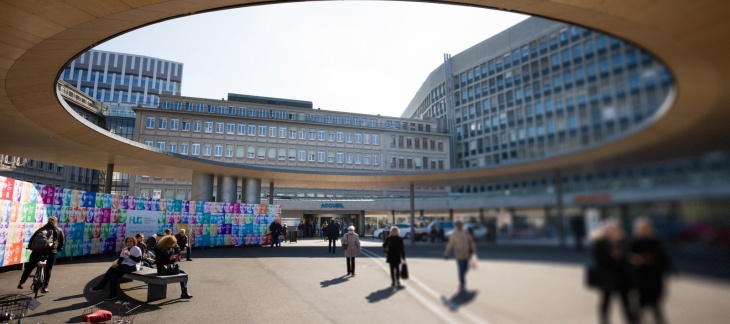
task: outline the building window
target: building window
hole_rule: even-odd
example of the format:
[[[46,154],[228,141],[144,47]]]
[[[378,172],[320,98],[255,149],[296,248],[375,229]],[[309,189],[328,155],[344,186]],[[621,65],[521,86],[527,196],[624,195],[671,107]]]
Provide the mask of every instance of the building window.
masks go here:
[[[341,131],[337,131],[337,142],[343,142],[344,138],[344,133]]]
[[[177,153],[177,144],[171,142],[168,147],[169,147],[169,151],[173,153]]]
[[[372,134],[373,145],[379,145],[379,134]]]
[[[238,135],[245,135],[246,131],[246,125],[243,123],[238,123],[238,132],[237,130]]]
[[[286,149],[284,148],[280,148],[279,150],[278,159],[281,160],[285,160],[286,158]]]
[[[370,157],[369,155],[365,155],[363,158],[363,164],[366,165],[370,165]],[[356,161],[357,163],[357,159],[356,157]]]
[[[292,139],[296,139],[296,135],[297,133],[296,128],[291,128],[289,131],[289,138]]]
[[[214,152],[215,156],[218,157],[222,156],[222,152],[223,148],[222,145],[216,144],[214,147],[215,151]]]
[[[165,130],[167,127],[167,118],[160,118],[158,122],[158,128],[162,130]]]
[[[195,120],[193,124],[193,131],[196,132],[201,132],[201,128],[202,124],[201,121],[197,120]]]
[[[144,140],[144,144],[148,146],[153,146],[153,141],[151,140]],[[7,159],[7,156],[6,157]]]
[[[255,158],[256,156],[256,150],[254,146],[249,146],[247,150],[247,158]]]
[[[187,155],[188,153],[188,144],[186,143],[181,143],[180,148],[180,154]]]
[[[346,156],[346,163],[351,164],[353,163],[353,154],[351,153],[347,153]]]
[[[216,124],[216,131],[214,131],[218,134],[223,134],[224,128],[224,123],[220,122],[219,122],[217,123]]]
[[[325,162],[325,152],[323,151],[318,151],[317,156],[318,163],[319,162]]]
[[[256,125],[249,125],[248,128],[248,136],[256,136]]]
[[[373,164],[374,165],[380,165],[380,156],[376,154],[372,156]]]
[[[153,129],[155,125],[155,117],[153,116],[148,116],[150,115],[146,116],[146,128],[149,129]]]
[[[318,129],[318,140],[320,141],[324,141],[325,139],[325,130],[320,129],[319,131]]]
[[[191,154],[194,155],[200,155],[200,144],[198,143],[193,143],[191,149]]]
[[[342,152],[338,152],[336,153],[337,159],[337,163],[343,163],[344,161],[344,153]]]
[[[355,142],[356,144],[360,144],[362,139],[362,134],[360,133],[355,133]]]
[[[183,120],[182,123],[182,131],[190,131],[190,122],[185,120]]]
[[[170,121],[170,130],[178,130],[179,123],[179,119],[177,118],[171,118]]]
[[[233,135],[235,131],[235,123],[227,123],[227,134],[229,134]]]
[[[205,125],[204,132],[207,133],[212,133],[213,131],[213,122],[211,121],[205,121]]]
[[[203,156],[211,156],[212,150],[212,148],[210,144],[204,144],[203,151]]]
[[[306,150],[299,150],[298,153],[298,160],[301,161],[305,161],[306,159]]]
[[[267,136],[266,135],[266,126],[264,125],[259,125],[259,131],[258,136],[263,137]]]
[[[286,138],[287,129],[284,127],[280,127],[279,130],[279,137],[282,138]]]
[[[369,146],[370,142],[370,134],[365,133],[364,135],[363,133],[363,142],[364,144],[368,144]]]

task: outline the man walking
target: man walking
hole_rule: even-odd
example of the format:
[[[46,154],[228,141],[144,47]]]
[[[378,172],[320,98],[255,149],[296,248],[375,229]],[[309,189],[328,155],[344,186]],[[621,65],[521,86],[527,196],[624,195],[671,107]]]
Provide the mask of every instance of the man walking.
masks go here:
[[[458,290],[464,293],[466,289],[465,284],[465,278],[468,267],[469,259],[476,253],[473,239],[471,235],[468,231],[464,230],[462,221],[456,221],[455,224],[456,228],[450,236],[444,253],[444,259],[448,260],[450,252],[453,248],[455,258],[457,262],[458,272],[460,285]]]
[[[335,253],[337,241],[340,234],[340,226],[338,222],[334,221],[327,226],[328,248],[328,252]]]
[[[281,223],[280,225],[277,221],[273,221],[269,228],[271,236],[272,236],[272,241],[270,247],[274,247],[275,245],[280,248],[280,238],[282,230]]]
[[[191,258],[191,248],[188,242],[188,236],[184,233],[186,233],[185,229],[180,229],[178,234],[175,235],[176,240],[179,247],[186,250],[186,260],[189,261],[193,261]]]

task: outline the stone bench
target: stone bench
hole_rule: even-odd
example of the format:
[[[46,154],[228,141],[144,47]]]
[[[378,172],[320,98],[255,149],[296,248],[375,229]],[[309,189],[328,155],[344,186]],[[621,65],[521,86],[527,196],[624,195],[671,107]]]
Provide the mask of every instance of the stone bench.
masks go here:
[[[166,299],[167,289],[168,284],[184,282],[188,280],[188,274],[168,275],[158,275],[156,269],[142,267],[142,270],[137,271],[125,274],[123,277],[128,279],[135,280],[147,283],[148,287],[147,294],[147,302],[155,301],[157,300]]]

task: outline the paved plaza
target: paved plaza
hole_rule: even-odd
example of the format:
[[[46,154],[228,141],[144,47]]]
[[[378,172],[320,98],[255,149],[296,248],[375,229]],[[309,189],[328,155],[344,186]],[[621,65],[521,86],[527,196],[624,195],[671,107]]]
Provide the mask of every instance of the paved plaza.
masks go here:
[[[189,291],[195,297],[190,300],[179,299],[180,289],[176,283],[168,287],[168,299],[145,304],[146,286],[138,282],[121,283],[123,293],[118,301],[141,305],[135,312],[135,323],[273,323],[379,323],[385,321],[395,323],[595,323],[598,294],[583,285],[584,266],[589,257],[588,253],[548,246],[479,243],[480,262],[477,269],[468,274],[467,293],[457,294],[456,262],[442,260],[444,243],[407,243],[406,251],[411,277],[403,282],[405,289],[391,290],[387,265],[378,241],[367,238],[363,240],[364,254],[357,260],[355,277],[346,276],[345,260],[339,246],[336,254],[327,254],[327,243],[317,239],[301,239],[296,243],[284,243],[281,248],[253,247],[210,248],[193,250],[193,260],[179,263],[190,274]],[[116,257],[111,255],[57,262],[49,293],[39,298],[41,304],[24,323],[81,323],[83,309],[102,302],[99,306],[117,312],[115,302],[103,302],[107,292],[88,292]],[[665,308],[670,323],[726,323],[729,317],[730,283],[726,265],[711,276],[680,272],[685,265],[695,263],[690,260],[679,263],[680,273],[670,279],[668,297]],[[15,287],[21,272],[12,270],[0,273],[0,294],[19,293]],[[617,302],[612,313],[614,322],[621,323]]]

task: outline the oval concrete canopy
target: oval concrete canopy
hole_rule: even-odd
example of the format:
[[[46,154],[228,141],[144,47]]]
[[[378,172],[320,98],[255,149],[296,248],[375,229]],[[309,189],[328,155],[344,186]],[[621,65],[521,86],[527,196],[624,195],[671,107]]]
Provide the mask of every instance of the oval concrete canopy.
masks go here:
[[[479,183],[499,178],[542,173],[576,167],[587,168],[679,156],[729,146],[730,130],[726,111],[730,105],[730,19],[730,2],[723,0],[690,1],[682,0],[654,1],[618,0],[608,1],[580,0],[491,0],[453,1],[448,3],[501,9],[545,17],[585,26],[617,36],[643,47],[666,64],[675,77],[676,97],[668,102],[658,117],[642,130],[624,138],[589,150],[543,160],[491,168],[424,173],[389,173],[372,174],[313,172],[295,172],[284,169],[262,169],[164,154],[107,132],[77,118],[60,104],[55,88],[58,73],[76,55],[105,40],[130,30],[172,18],[209,11],[268,2],[229,0],[106,0],[102,1],[68,0],[60,1],[0,1],[0,134],[0,152],[39,160],[104,170],[109,163],[115,164],[115,171],[175,178],[190,178],[194,171],[224,175],[257,178],[284,186],[340,188],[355,187],[402,187],[412,183],[418,185]]]

